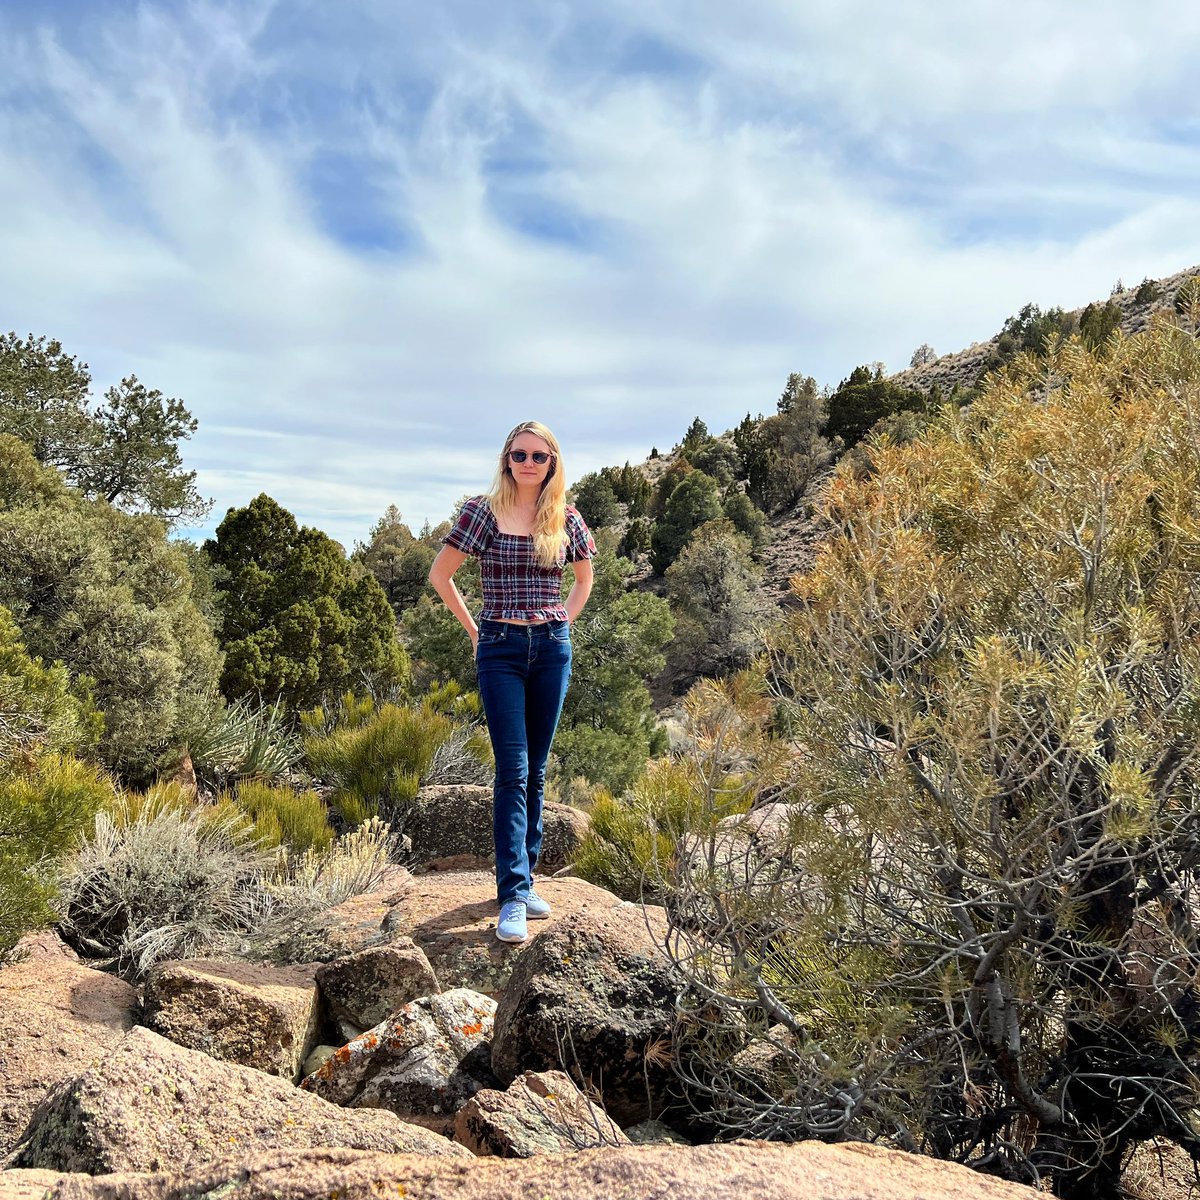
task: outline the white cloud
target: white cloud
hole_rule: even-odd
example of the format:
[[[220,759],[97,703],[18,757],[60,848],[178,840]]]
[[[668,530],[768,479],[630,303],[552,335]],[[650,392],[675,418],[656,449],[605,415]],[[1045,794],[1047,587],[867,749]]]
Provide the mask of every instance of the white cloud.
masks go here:
[[[1200,16],[1150,2],[1133,22],[1116,4],[937,6],[917,14],[881,4],[702,6],[640,2],[599,6],[339,6],[140,6],[132,18],[93,9],[85,34],[9,22],[0,53],[0,324],[52,334],[91,362],[102,385],[129,371],[187,402],[202,425],[187,454],[220,513],[264,490],[349,546],[392,501],[414,522],[444,517],[458,496],[488,484],[496,444],[514,423],[535,415],[557,429],[572,475],[670,446],[696,414],[718,429],[772,405],[789,370],[834,383],[862,360],[902,366],[920,341],[948,350],[986,336],[1027,299],[1071,305],[1105,294],[1114,280],[1169,273],[1200,259],[1195,155],[1177,121],[1200,37]],[[323,152],[371,176],[352,180],[403,233],[400,252],[357,249],[332,235],[306,169]],[[519,232],[504,206],[584,231],[578,243]],[[619,67],[640,46],[639,69]]]

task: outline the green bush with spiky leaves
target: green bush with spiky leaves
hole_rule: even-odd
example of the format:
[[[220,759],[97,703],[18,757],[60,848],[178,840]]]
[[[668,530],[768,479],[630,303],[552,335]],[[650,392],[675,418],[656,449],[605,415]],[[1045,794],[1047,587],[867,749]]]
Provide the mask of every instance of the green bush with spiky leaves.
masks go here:
[[[302,756],[302,747],[282,703],[258,704],[246,696],[229,705],[212,711],[185,733],[185,741],[198,779],[207,786],[215,788],[241,780],[275,780],[290,773]]]
[[[376,814],[389,821],[400,819],[430,770],[439,747],[450,739],[456,727],[452,719],[428,705],[408,708],[386,703],[364,724],[334,728],[330,733],[305,738],[306,765],[313,775],[333,787],[331,802],[352,825]]]

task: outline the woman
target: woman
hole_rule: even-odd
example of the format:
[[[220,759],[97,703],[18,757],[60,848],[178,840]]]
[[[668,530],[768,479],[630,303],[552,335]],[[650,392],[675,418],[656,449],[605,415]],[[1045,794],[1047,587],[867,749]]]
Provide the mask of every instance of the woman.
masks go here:
[[[491,492],[466,501],[430,570],[430,583],[468,633],[475,648],[479,687],[495,758],[493,827],[500,914],[495,933],[499,941],[522,942],[527,936],[526,919],[548,917],[551,906],[534,890],[532,873],[542,842],[542,807],[546,763],[567,688],[571,664],[570,623],[577,618],[590,594],[595,543],[579,512],[565,504],[565,475],[558,444],[549,428],[531,420],[515,427],[504,444]],[[477,626],[452,578],[469,554],[480,559],[484,605]],[[575,582],[564,604],[561,598],[561,579],[565,562],[574,562]]]

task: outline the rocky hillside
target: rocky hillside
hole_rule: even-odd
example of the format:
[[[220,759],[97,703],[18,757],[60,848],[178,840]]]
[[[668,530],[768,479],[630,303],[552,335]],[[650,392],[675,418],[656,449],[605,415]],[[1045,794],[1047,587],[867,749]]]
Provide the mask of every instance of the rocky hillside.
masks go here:
[[[895,373],[891,378],[902,384],[928,392],[937,384],[946,395],[957,385],[965,389],[976,385],[985,364],[996,351],[1000,333],[974,344],[960,351],[943,355],[924,365]],[[1200,264],[1168,277],[1148,282],[1154,286],[1147,291],[1158,292],[1154,299],[1139,301],[1138,296],[1141,286],[1126,287],[1108,297],[1121,309],[1120,329],[1127,335],[1145,330],[1153,313],[1164,308],[1170,309],[1181,285],[1193,276],[1200,274]],[[1077,318],[1084,312],[1084,306],[1067,313]]]

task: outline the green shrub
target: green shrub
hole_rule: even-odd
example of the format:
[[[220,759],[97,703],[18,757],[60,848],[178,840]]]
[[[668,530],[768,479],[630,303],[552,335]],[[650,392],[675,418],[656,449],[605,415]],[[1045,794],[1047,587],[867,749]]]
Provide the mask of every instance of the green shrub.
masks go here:
[[[29,448],[15,438],[0,433],[0,601],[11,613],[30,652],[46,661],[61,661],[82,693],[86,687],[105,716],[99,752],[104,762],[128,781],[151,779],[176,754],[184,722],[213,691],[220,663],[214,636],[191,594],[192,580],[186,555],[168,541],[163,525],[152,517],[128,515],[99,500],[91,503],[65,488],[55,469],[38,467]]]
[[[259,781],[246,780],[239,783],[227,800],[251,820],[253,836],[264,846],[283,846],[293,853],[302,854],[311,851],[323,851],[331,845],[334,836],[323,801],[315,791],[309,790],[299,792],[287,787],[278,787]]]
[[[746,812],[769,780],[774,778],[782,758],[778,747],[771,744],[765,732],[771,709],[761,695],[761,681],[751,672],[742,672],[720,681],[705,680],[693,687],[683,702],[689,747],[671,758],[652,761],[622,799],[603,792],[597,795],[591,809],[590,827],[574,859],[578,875],[627,899],[664,899],[670,894],[679,866],[679,855],[690,846],[711,836],[722,820]]]
[[[0,606],[0,955],[6,952],[26,932],[53,919],[53,861],[70,848],[96,811],[114,795],[113,783],[101,771],[74,758],[72,752],[85,753],[95,748],[103,723],[86,692],[86,684],[72,681],[61,663],[48,667],[27,653],[14,619]]]
[[[336,728],[327,735],[310,736],[304,741],[308,770],[335,789],[331,800],[347,821],[356,822],[374,814],[389,819],[402,814],[432,766],[437,748],[449,739],[455,727],[453,720],[427,706],[409,709],[387,703],[360,727]]]
[[[369,697],[359,697],[348,691],[341,695],[337,702],[320,705],[299,714],[300,728],[307,735],[326,735],[338,728],[359,728],[369,720],[375,711],[375,701]]]
[[[55,860],[69,850],[80,837],[98,810],[113,801],[114,784],[100,769],[64,755],[52,754],[25,760],[19,768],[14,763],[0,773],[0,953],[6,952],[25,932],[53,920]]]

